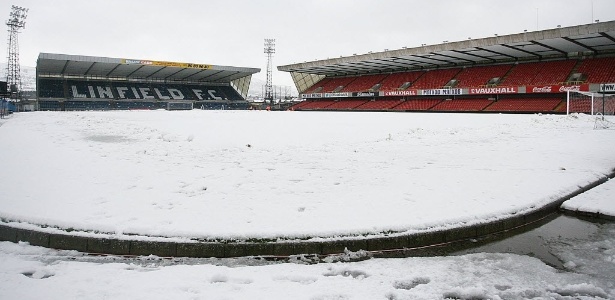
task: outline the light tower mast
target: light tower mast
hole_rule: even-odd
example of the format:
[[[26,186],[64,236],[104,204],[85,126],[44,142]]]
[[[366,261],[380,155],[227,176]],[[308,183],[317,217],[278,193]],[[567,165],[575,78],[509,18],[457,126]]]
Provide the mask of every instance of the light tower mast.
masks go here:
[[[274,101],[273,96],[272,73],[272,56],[275,51],[275,39],[265,39],[264,46],[264,53],[267,54],[268,59],[267,68],[267,76],[265,90],[265,100],[269,100],[271,109],[273,107]]]
[[[7,60],[8,64],[7,69],[7,83],[12,96],[10,98],[18,99],[20,95],[22,86],[20,72],[19,54],[18,35],[20,29],[25,28],[25,20],[27,16],[28,9],[26,8],[15,6],[13,4],[9,20],[5,23],[8,27],[8,53]]]

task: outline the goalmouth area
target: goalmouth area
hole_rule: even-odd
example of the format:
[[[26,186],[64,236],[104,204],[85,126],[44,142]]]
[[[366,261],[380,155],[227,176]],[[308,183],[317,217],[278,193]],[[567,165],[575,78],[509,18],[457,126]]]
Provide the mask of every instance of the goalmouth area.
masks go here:
[[[0,177],[0,240],[27,241],[34,245],[107,254],[214,257],[229,257],[255,255],[284,256],[299,254],[327,255],[346,251],[383,251],[407,249],[466,240],[536,222],[555,211],[564,200],[615,175],[615,130],[593,130],[595,117],[583,114],[559,115],[431,114],[412,113],[404,114],[323,112],[207,111],[154,111],[76,112],[38,112],[18,114],[1,121],[2,153],[6,158]]]

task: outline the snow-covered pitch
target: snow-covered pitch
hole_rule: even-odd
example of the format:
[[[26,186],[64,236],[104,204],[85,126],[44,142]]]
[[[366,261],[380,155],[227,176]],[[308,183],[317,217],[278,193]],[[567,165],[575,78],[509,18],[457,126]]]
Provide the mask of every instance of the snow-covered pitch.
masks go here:
[[[425,114],[176,111],[134,112],[21,113],[0,121],[0,154],[3,158],[0,176],[0,217],[16,226],[50,225],[71,228],[109,231],[120,237],[130,232],[181,237],[203,236],[246,237],[255,235],[289,237],[305,235],[330,237],[364,231],[376,234],[386,229],[413,230],[500,217],[544,203],[611,171],[615,163],[615,130],[593,130],[594,119],[588,116]],[[562,239],[553,242],[566,270],[557,270],[530,256],[482,253],[444,257],[388,259],[371,259],[359,262],[342,262],[359,254],[349,253],[317,265],[304,264],[301,255],[288,263],[266,262],[255,258],[221,259],[91,257],[82,253],[40,248],[21,243],[0,242],[0,299],[445,299],[607,299],[615,297],[615,228],[611,225],[603,227],[603,233],[586,242]],[[614,199],[610,182],[590,191],[593,198]],[[613,211],[613,201],[601,201],[599,211]]]
[[[513,213],[527,211],[550,202],[613,171],[615,163],[615,130],[593,130],[594,118],[590,116],[466,114],[218,111],[188,111],[44,112],[15,114],[0,125],[0,153],[3,159],[0,175],[0,218],[17,226],[45,226],[120,236],[131,234],[178,238],[248,239],[253,238],[332,238],[359,234],[376,236],[384,232],[409,233],[436,228],[449,228],[503,218]]]

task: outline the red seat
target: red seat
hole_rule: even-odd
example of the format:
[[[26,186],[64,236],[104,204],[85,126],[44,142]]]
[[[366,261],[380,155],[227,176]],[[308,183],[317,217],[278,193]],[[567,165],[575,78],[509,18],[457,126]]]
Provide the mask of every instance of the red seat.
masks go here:
[[[562,101],[561,99],[557,98],[523,98],[521,99],[501,99],[495,102],[486,108],[485,107],[485,111],[515,112],[524,112],[543,113],[554,112],[555,110]]]
[[[345,86],[356,79],[358,77],[337,77],[335,78],[325,78],[320,81],[313,86],[307,89],[304,93],[308,94],[313,93],[328,93],[332,92],[336,89],[341,86]]]
[[[375,85],[381,82],[388,75],[384,74],[379,74],[377,75],[367,75],[358,77],[353,81],[346,85],[341,91],[344,92],[358,92],[367,91]]]
[[[559,84],[566,81],[577,61],[575,60],[566,60],[562,61],[540,62],[519,64],[513,67],[507,76],[500,84],[500,86],[515,86],[538,85],[544,85]]]
[[[452,100],[445,100],[439,103],[430,109],[432,111],[482,111],[484,108],[493,103],[493,100],[483,99],[456,99]]]
[[[416,81],[419,77],[425,73],[424,71],[415,71],[413,72],[407,72],[395,73],[391,74],[381,81],[381,86],[379,90],[382,91],[389,91],[398,90],[401,86],[407,82],[412,82]]]
[[[355,110],[388,110],[401,103],[401,101],[399,100],[377,100],[373,101],[369,101],[355,108]]]
[[[330,105],[325,108],[328,110],[350,110],[363,104],[367,102],[369,100],[357,100],[355,99],[347,100],[343,100],[337,101]]]
[[[476,67],[469,67],[462,70],[455,78],[458,82],[457,88],[461,88],[478,87],[486,85],[489,80],[496,77],[502,78],[512,67],[513,65],[508,64],[506,65],[482,66]]]
[[[581,62],[576,72],[587,75],[586,83],[611,83],[615,82],[615,57],[609,57],[607,58],[601,58],[587,59]]]
[[[310,100],[309,102],[303,105],[298,109],[301,110],[312,110],[323,109],[335,103],[335,101],[331,100]]]
[[[415,100],[410,100],[404,101],[398,105],[392,108],[392,110],[398,110],[419,111],[423,111],[428,110],[443,100],[437,99],[417,99]]]
[[[426,72],[411,85],[411,89],[437,89],[441,88],[447,84],[455,75],[462,70],[459,68],[455,68],[451,69],[434,70]]]

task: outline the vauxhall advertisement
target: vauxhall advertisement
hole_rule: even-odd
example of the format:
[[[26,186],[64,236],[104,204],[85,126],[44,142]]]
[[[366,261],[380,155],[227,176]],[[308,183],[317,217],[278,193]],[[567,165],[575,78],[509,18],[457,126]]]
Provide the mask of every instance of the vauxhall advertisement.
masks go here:
[[[415,89],[403,90],[383,91],[377,92],[373,91],[365,92],[349,92],[327,93],[322,93],[300,94],[303,99],[325,98],[345,98],[349,97],[358,98],[367,98],[384,97],[399,96],[403,97],[408,96],[437,96],[441,95],[445,96],[468,95],[485,95],[508,94],[541,93],[565,93],[568,91],[590,91],[590,84],[581,84],[579,85],[555,85],[500,87],[486,87],[457,89],[453,88],[447,89],[425,89],[419,90]],[[599,88],[601,92],[606,92],[615,93],[615,83],[609,83],[607,84],[601,84]]]

